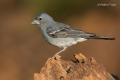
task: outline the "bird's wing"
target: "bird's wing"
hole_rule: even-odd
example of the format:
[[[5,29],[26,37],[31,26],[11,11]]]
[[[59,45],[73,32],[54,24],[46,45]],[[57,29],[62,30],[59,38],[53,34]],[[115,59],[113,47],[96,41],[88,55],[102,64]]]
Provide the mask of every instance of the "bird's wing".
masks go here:
[[[55,22],[57,23],[54,25],[49,26],[46,31],[47,31],[48,34],[54,34],[62,30],[70,27],[69,25],[65,25],[64,23]]]
[[[49,28],[51,27],[47,28],[47,34],[52,37],[55,38],[67,38],[68,37],[73,38],[77,38],[82,37],[80,38],[84,38],[88,39],[86,38],[94,36],[96,35],[92,33],[88,33],[81,30],[78,30],[70,28],[70,27],[71,26],[67,25],[61,23],[62,25],[58,27],[56,27],[52,28],[54,27]]]

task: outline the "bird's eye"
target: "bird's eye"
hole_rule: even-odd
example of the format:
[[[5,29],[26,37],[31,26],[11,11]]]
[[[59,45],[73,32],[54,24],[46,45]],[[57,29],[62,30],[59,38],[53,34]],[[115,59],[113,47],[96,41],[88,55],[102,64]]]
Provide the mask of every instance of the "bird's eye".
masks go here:
[[[37,18],[40,20],[42,20],[42,18]]]

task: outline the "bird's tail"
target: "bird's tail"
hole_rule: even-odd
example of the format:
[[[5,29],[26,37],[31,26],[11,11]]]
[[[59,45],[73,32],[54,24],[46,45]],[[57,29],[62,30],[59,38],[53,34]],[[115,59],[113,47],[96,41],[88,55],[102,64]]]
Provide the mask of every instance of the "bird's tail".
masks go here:
[[[110,40],[115,40],[115,37],[103,36],[91,36],[87,38],[90,39],[97,39]]]

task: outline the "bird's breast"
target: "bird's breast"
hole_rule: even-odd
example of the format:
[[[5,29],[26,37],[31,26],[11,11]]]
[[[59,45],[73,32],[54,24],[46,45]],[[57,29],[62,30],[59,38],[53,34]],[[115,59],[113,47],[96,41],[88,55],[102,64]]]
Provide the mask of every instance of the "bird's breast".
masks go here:
[[[67,47],[77,44],[79,42],[85,41],[87,39],[81,38],[77,39],[73,38],[54,38],[49,41],[49,42],[54,45],[58,47]]]

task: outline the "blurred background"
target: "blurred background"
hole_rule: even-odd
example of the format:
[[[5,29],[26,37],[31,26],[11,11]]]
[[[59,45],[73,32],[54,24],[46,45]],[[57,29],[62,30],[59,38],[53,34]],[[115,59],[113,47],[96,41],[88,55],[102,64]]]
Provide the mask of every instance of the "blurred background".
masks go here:
[[[45,12],[51,15],[57,21],[59,21],[70,25],[74,28],[82,29],[88,32],[91,32],[103,35],[115,36],[117,40],[111,41],[95,40],[91,40],[77,44],[77,45],[71,47],[61,54],[62,55],[64,59],[70,59],[74,53],[82,53],[89,57],[93,57],[100,63],[104,65],[104,66],[109,72],[114,74],[120,77],[120,45],[120,0],[0,0],[0,80],[33,80],[33,74],[39,72],[41,68],[45,63],[45,62],[48,58],[53,56],[58,50],[59,52],[59,48],[53,46],[47,43],[43,37],[42,37],[40,29],[34,25],[31,25],[32,19],[37,15],[43,12]]]

